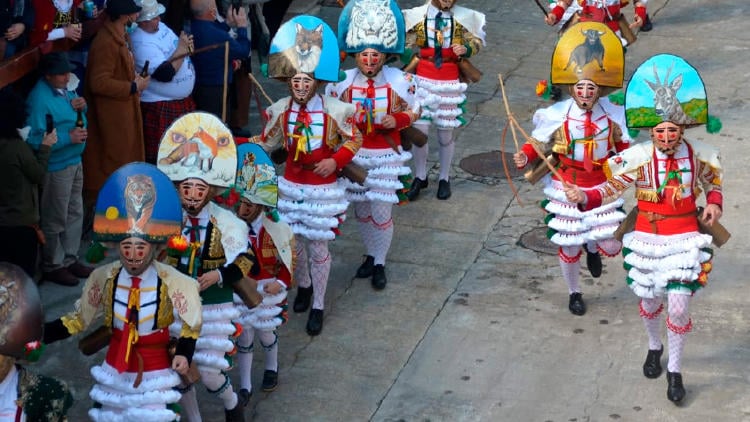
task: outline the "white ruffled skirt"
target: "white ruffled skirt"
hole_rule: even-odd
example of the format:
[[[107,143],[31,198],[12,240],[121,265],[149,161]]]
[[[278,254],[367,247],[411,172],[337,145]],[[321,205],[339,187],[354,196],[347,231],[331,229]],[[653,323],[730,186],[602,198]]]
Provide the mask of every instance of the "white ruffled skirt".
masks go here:
[[[438,128],[456,128],[462,126],[463,122],[459,118],[463,113],[463,106],[466,101],[466,97],[464,94],[467,88],[467,84],[454,80],[438,80],[417,76],[417,87],[416,94],[417,102],[422,106],[422,112],[419,121],[434,122]]]
[[[346,178],[340,178],[340,182],[346,189],[346,197],[349,202],[377,201],[395,204],[399,202],[396,192],[404,187],[398,177],[409,174],[411,169],[403,164],[412,158],[412,154],[399,148],[400,153],[396,153],[392,148],[382,148],[376,149],[360,148],[352,161],[369,171],[363,185],[353,182]]]
[[[335,240],[335,234],[332,230],[338,228],[340,222],[344,220],[349,203],[346,199],[345,188],[337,182],[319,185],[300,184],[289,181],[283,177],[279,177],[278,182],[279,199],[277,205],[281,220],[289,225],[293,232],[311,240]]]
[[[577,205],[567,201],[562,183],[548,176],[544,178],[545,184],[544,193],[547,199],[544,203],[544,208],[549,214],[547,218],[547,225],[553,232],[550,239],[553,243],[562,246],[571,246],[582,245],[590,241],[595,241],[612,238],[615,230],[626,216],[625,212],[620,209],[624,203],[623,199],[619,198],[613,202],[588,211],[580,211]],[[596,186],[589,188],[581,188],[585,190],[591,190],[600,187]]]

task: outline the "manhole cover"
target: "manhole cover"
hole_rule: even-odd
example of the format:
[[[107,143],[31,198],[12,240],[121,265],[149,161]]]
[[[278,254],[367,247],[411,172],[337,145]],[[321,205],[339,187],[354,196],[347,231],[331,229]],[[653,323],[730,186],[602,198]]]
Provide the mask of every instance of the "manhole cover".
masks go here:
[[[488,177],[505,178],[505,172],[502,161],[504,155],[499,151],[492,151],[481,153],[468,156],[462,159],[459,166],[464,170],[474,175]],[[523,174],[523,170],[518,170],[513,162],[513,154],[505,152],[505,160],[509,173],[512,178],[521,177]]]
[[[549,240],[546,235],[548,228],[545,226],[533,229],[521,235],[518,243],[525,248],[542,253],[553,255],[557,255],[559,247]]]

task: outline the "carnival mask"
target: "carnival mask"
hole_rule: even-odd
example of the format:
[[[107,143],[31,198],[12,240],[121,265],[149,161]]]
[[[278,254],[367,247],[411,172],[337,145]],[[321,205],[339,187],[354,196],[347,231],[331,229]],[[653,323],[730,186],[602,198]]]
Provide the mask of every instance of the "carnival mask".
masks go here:
[[[664,154],[671,155],[675,153],[682,140],[684,129],[680,126],[670,122],[663,122],[650,129],[650,136],[655,147]]]
[[[194,178],[190,178],[184,180],[178,184],[178,194],[179,194],[183,209],[190,215],[197,215],[209,201],[211,188],[207,183],[200,179]]]
[[[582,80],[571,86],[570,93],[577,105],[584,110],[591,110],[598,100],[600,95],[600,89],[598,85],[589,80]]]
[[[249,224],[256,220],[263,210],[263,205],[255,204],[244,198],[240,199],[240,204],[237,211],[237,216],[247,223]]]
[[[123,240],[119,243],[119,258],[123,267],[130,276],[139,276],[146,270],[153,260],[155,255],[155,249],[152,244],[138,237],[130,237]]]
[[[306,73],[299,73],[289,79],[289,87],[293,100],[300,105],[306,104],[316,93],[318,85],[318,81]]]
[[[442,11],[449,11],[455,4],[457,0],[432,0],[432,5],[438,9]]]
[[[385,55],[372,48],[368,48],[358,53],[355,56],[357,66],[361,73],[369,77],[373,77],[381,71],[385,61]]]

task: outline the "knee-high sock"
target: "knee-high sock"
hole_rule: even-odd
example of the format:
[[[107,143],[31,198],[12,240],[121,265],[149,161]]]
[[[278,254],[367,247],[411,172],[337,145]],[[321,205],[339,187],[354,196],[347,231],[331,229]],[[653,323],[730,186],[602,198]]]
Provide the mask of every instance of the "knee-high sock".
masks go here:
[[[370,222],[371,226],[372,237],[369,242],[368,246],[368,250],[374,258],[374,265],[385,265],[386,256],[390,247],[393,236],[392,204],[379,201],[371,202],[371,210],[372,214]]]
[[[439,179],[449,181],[451,166],[455,150],[455,144],[453,138],[453,129],[437,129],[437,136],[439,144],[439,158],[440,164]]]
[[[237,356],[238,362],[238,367],[240,375],[240,388],[252,391],[252,370],[253,350],[254,328],[249,325],[247,326],[243,326],[243,331],[238,340],[238,352]]]
[[[312,308],[323,310],[325,294],[331,266],[331,257],[328,248],[328,241],[322,240],[309,241],[310,263],[310,276],[312,280],[313,288],[313,301]],[[299,265],[303,265],[298,261]]]
[[[195,385],[191,385],[187,391],[183,393],[179,401],[181,407],[183,412],[181,417],[190,422],[200,422],[202,421],[196,395]]]
[[[427,160],[429,153],[429,143],[427,143],[421,147],[414,145],[411,151],[415,169],[414,177],[418,178],[422,180],[427,180]],[[429,128],[429,124],[415,124],[413,126],[428,136]]]
[[[601,251],[605,256],[609,257],[613,257],[618,254],[619,254],[622,248],[622,243],[614,238],[609,238],[611,239],[606,239],[595,242],[588,242],[587,247],[588,251],[593,252]]]
[[[561,246],[559,249],[559,260],[563,277],[567,284],[570,293],[581,292],[579,284],[580,258],[582,250],[580,246]]]
[[[668,372],[680,372],[681,366],[681,358],[686,339],[687,333],[691,331],[692,325],[688,312],[688,308],[690,296],[674,293],[668,293],[668,312],[669,316],[667,321],[669,350]]]
[[[264,351],[264,355],[265,369],[278,372],[278,337],[276,331],[262,331],[260,330],[256,332]]]
[[[209,392],[219,397],[222,401],[225,408],[229,410],[233,409],[237,406],[238,398],[234,392],[229,377],[223,373],[219,372],[215,372],[201,371],[201,380]]]
[[[305,238],[300,235],[295,235],[295,252],[297,260],[297,265],[295,265],[294,276],[297,281],[299,287],[306,288],[310,287],[312,283],[309,270],[309,264],[307,254]]]
[[[357,225],[363,244],[364,245],[368,255],[373,256],[373,254],[370,248],[371,240],[373,236],[373,227],[371,223],[372,216],[370,208],[370,201],[364,201],[362,202],[355,202],[354,205],[355,217],[358,223]]]
[[[660,334],[661,322],[660,315],[663,309],[663,303],[662,298],[642,298],[640,302],[640,307],[639,312],[647,332],[650,350],[659,350],[662,346]]]

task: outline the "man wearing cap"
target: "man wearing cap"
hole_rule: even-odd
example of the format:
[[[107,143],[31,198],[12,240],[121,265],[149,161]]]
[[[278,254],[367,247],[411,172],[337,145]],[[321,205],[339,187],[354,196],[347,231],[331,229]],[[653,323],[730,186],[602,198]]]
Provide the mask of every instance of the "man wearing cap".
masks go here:
[[[55,379],[30,372],[16,362],[20,358],[27,358],[33,344],[37,345],[42,336],[43,313],[41,301],[35,284],[29,275],[16,265],[0,261],[0,289],[3,293],[0,297],[0,421],[62,421],[73,402],[73,398],[66,384]]]
[[[177,118],[195,110],[196,106],[191,96],[195,81],[194,69],[189,55],[193,49],[192,37],[182,31],[178,38],[161,20],[161,16],[165,11],[165,7],[154,0],[145,0],[141,5],[142,9],[137,19],[137,27],[131,35],[136,68],[139,74],[143,74],[145,63],[149,63],[148,73],[151,77],[151,81],[141,95],[141,106],[145,147],[145,157],[147,162],[155,164],[160,139],[167,127]]]
[[[82,154],[85,148],[88,135],[85,116],[86,100],[76,94],[77,78],[71,73],[72,69],[65,52],[52,52],[42,57],[40,68],[43,75],[31,91],[27,99],[28,118],[27,125],[31,128],[27,142],[34,148],[38,150],[47,131],[47,116],[51,116],[52,126],[58,133],[58,142],[52,147],[42,190],[40,205],[40,222],[46,241],[43,247],[43,257],[42,261],[43,279],[62,285],[71,286],[78,284],[80,278],[88,277],[93,269],[82,264],[78,258],[82,233],[83,215],[84,210],[82,197],[83,177]],[[77,124],[78,115],[82,119],[78,128]]]
[[[88,134],[87,147],[83,156],[85,172],[84,181],[84,199],[87,205],[92,204],[99,190],[107,177],[124,164],[137,161],[144,161],[143,123],[141,118],[140,99],[141,94],[148,85],[150,78],[140,76],[136,71],[133,56],[129,49],[130,37],[126,31],[126,27],[133,26],[141,8],[132,0],[108,0],[106,10],[109,18],[95,36],[90,47],[86,73],[84,95],[88,100]]]
[[[132,163],[117,170],[105,183],[97,200],[94,233],[98,241],[111,243],[119,248],[119,260],[97,268],[87,280],[73,311],[44,325],[44,343],[49,344],[81,333],[101,318],[101,327],[80,342],[79,346],[84,353],[91,354],[108,345],[104,363],[90,368],[95,384],[89,394],[95,404],[88,414],[95,421],[172,421],[177,419],[175,406],[181,395],[173,389],[180,383],[180,375],[187,375],[201,327],[201,301],[195,281],[171,267],[155,260],[167,239],[180,231],[181,212],[178,196],[170,180],[154,166],[146,163]],[[174,357],[169,352],[170,333],[169,327],[175,321],[180,327]]]

